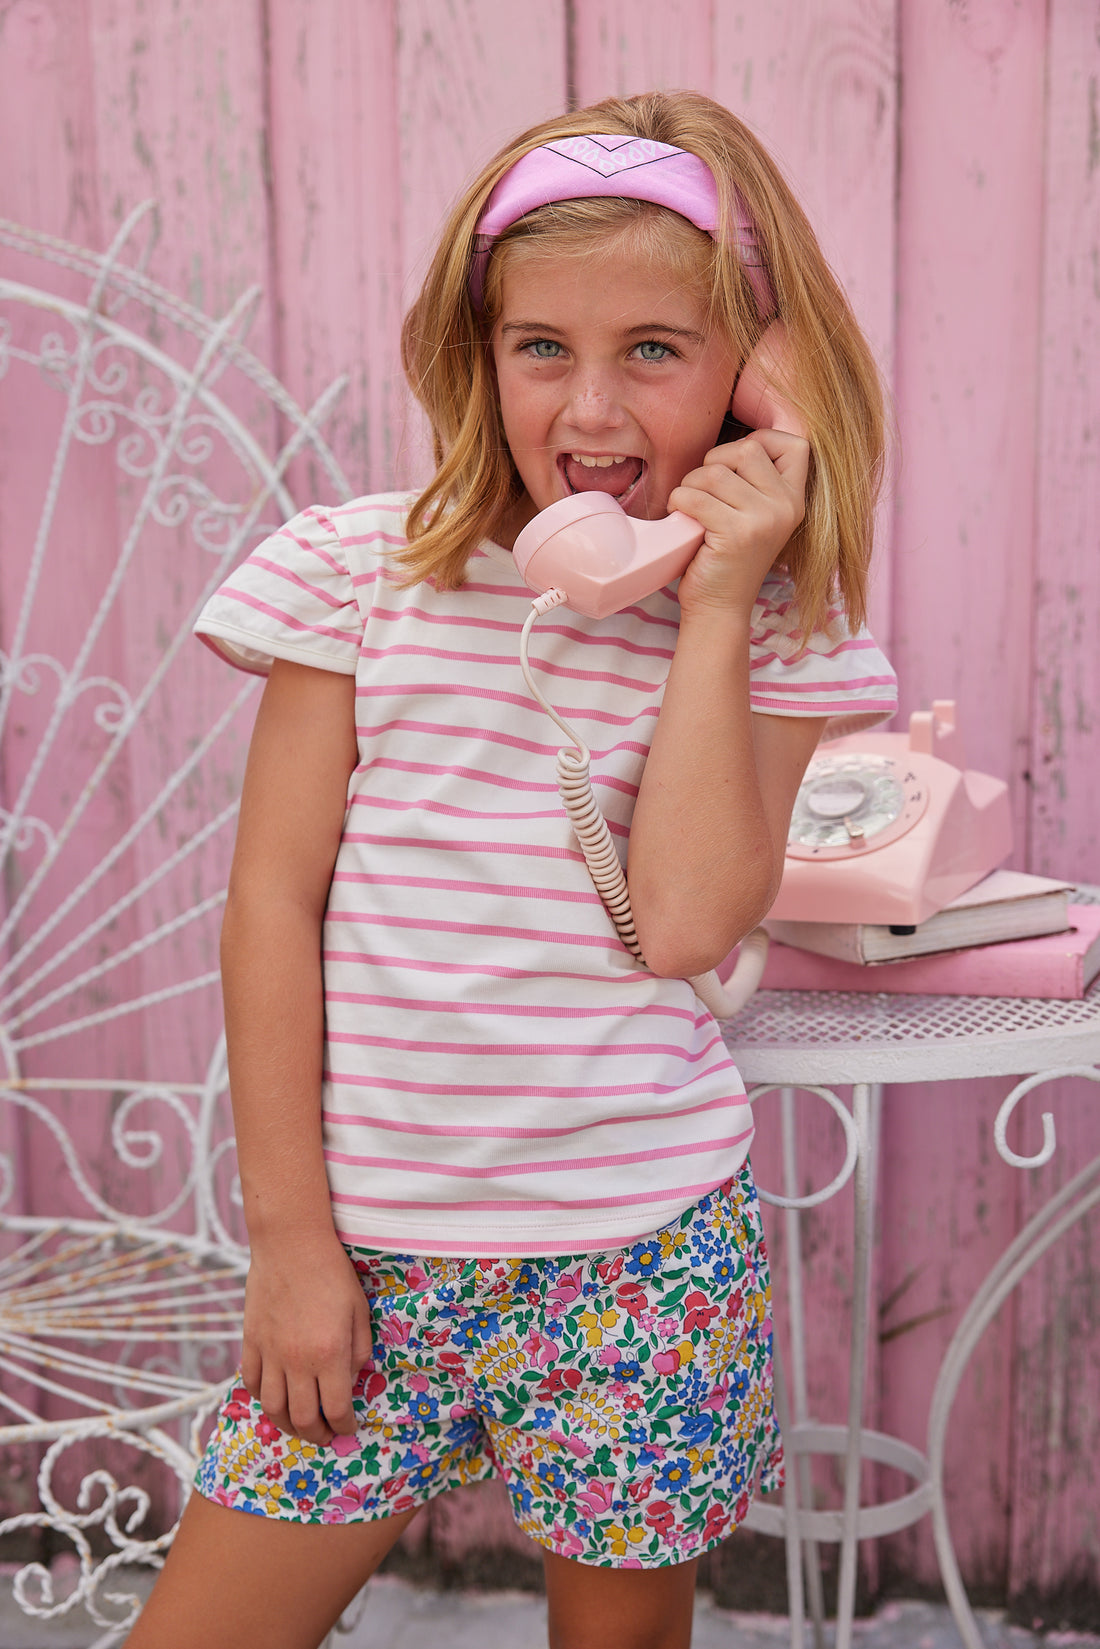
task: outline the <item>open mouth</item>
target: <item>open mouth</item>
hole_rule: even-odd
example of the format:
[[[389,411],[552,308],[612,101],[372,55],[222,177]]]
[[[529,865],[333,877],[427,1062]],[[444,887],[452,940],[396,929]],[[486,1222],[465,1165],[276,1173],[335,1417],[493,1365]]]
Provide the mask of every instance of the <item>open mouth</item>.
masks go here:
[[[559,454],[558,467],[566,486],[568,494],[596,491],[611,495],[625,508],[642,482],[647,467],[643,459],[633,456],[619,458],[612,455],[595,455],[575,453]]]

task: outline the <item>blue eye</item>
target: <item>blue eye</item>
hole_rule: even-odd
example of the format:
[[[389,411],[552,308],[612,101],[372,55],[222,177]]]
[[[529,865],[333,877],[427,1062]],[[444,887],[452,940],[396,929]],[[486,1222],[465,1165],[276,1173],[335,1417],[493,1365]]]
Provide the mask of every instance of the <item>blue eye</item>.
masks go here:
[[[662,361],[669,356],[672,352],[669,346],[653,339],[642,341],[637,347],[640,358],[646,361]]]
[[[561,350],[561,345],[557,341],[546,339],[535,339],[524,345],[524,349],[531,351],[535,358],[544,360],[555,359]]]

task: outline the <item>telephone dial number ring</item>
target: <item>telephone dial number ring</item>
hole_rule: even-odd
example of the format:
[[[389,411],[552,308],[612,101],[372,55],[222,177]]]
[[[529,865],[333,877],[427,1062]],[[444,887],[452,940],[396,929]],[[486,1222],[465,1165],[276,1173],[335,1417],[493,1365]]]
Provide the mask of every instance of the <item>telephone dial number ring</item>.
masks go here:
[[[811,762],[796,798],[787,844],[787,857],[810,860],[848,859],[881,848],[906,833],[924,813],[928,804],[928,787],[910,763],[900,763],[887,756],[853,754],[845,756],[823,756]]]

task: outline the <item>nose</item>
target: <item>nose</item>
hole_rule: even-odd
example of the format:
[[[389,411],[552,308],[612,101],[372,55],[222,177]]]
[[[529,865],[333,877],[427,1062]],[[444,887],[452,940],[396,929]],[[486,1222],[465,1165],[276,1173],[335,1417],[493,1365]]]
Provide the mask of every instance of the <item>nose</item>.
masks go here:
[[[618,395],[615,374],[605,367],[578,367],[572,378],[565,414],[567,423],[579,432],[589,434],[622,428],[625,422],[625,414]]]

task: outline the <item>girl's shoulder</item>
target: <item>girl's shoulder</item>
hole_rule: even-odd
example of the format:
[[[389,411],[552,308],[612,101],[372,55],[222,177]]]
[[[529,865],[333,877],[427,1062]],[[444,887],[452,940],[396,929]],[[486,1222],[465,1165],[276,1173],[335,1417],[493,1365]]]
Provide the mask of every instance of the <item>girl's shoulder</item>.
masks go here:
[[[196,625],[196,634],[230,663],[254,673],[266,674],[273,658],[280,657],[347,674],[355,672],[365,621],[389,553],[405,543],[404,524],[413,495],[386,492],[332,505],[310,505],[267,536],[237,567],[209,600]]]
[[[765,579],[752,612],[750,697],[754,711],[770,714],[827,717],[826,736],[867,727],[890,717],[897,709],[896,673],[866,626],[853,630],[844,607],[837,600],[830,606],[824,625],[807,634],[802,627],[792,578],[784,571],[775,571]]]

